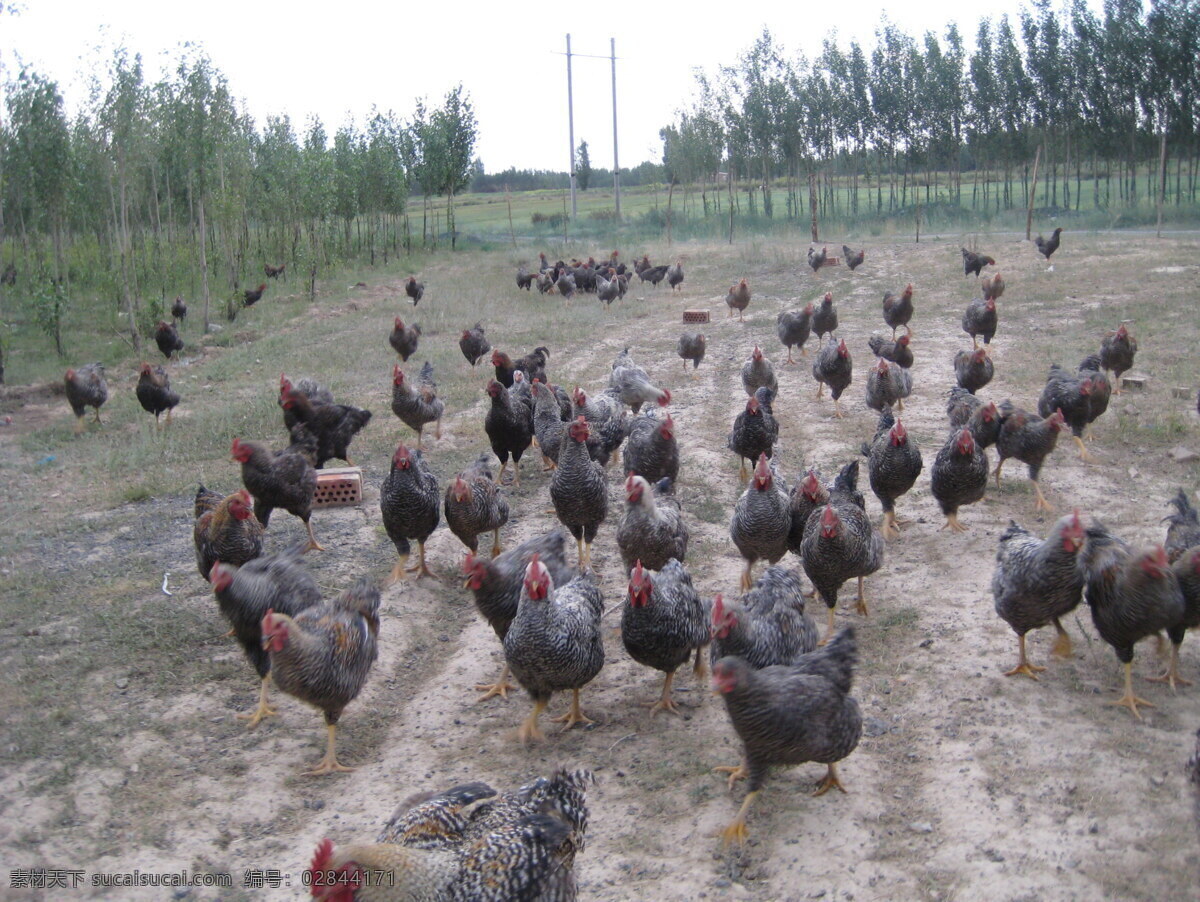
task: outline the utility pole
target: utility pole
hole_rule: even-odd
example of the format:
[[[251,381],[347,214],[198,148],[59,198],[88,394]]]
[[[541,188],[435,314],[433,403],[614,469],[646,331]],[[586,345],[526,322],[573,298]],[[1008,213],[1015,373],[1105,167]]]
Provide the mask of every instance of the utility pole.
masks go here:
[[[576,155],[574,137],[573,114],[572,60],[571,43],[571,36],[568,32],[566,36],[566,46],[568,93],[569,136],[570,150],[568,175],[569,175],[571,206],[571,220],[577,219],[576,178]]]
[[[613,172],[615,207],[615,218],[618,223],[621,219],[621,206],[618,149],[617,102],[616,73],[615,38],[610,38],[610,50],[612,73],[613,137],[613,147],[614,161]]]

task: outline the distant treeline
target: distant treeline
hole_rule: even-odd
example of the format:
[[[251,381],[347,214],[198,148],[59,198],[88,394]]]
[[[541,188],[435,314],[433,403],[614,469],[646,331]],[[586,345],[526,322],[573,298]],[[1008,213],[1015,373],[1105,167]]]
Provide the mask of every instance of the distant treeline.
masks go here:
[[[566,189],[568,185],[568,174],[564,172],[510,168],[498,173],[483,173],[478,165],[470,183],[470,191],[484,193],[511,191],[527,191],[547,189]],[[620,173],[621,186],[632,187],[660,183],[664,180],[664,165],[646,161],[633,168],[621,168]],[[590,168],[590,189],[609,190],[613,185],[612,169]]]

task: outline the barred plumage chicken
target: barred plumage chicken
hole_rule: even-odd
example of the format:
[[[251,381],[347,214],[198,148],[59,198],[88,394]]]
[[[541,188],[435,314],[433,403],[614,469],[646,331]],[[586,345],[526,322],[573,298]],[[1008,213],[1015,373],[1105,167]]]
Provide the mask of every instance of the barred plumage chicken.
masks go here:
[[[614,455],[628,435],[629,427],[628,413],[617,395],[610,389],[593,396],[588,396],[583,389],[577,387],[572,394],[571,420],[583,416],[588,424],[590,436],[594,436],[598,443],[598,448],[592,454],[592,458],[606,467]]]
[[[776,324],[777,335],[781,342],[789,350],[785,364],[794,364],[792,353],[793,347],[798,348],[803,356],[808,356],[804,346],[811,334],[812,328],[812,318],[814,314],[814,305],[810,302],[801,310],[784,310],[777,315]]]
[[[885,408],[895,407],[900,411],[904,410],[903,399],[911,395],[912,387],[912,377],[910,371],[882,357],[878,357],[876,365],[868,370],[865,391],[865,400],[868,408],[881,411]]]
[[[403,422],[417,433],[417,449],[422,448],[423,427],[430,422],[435,424],[435,439],[441,439],[440,426],[445,407],[444,402],[437,397],[432,365],[427,360],[422,367],[416,387],[412,386],[398,364],[393,366],[392,412]]]
[[[776,475],[765,454],[760,454],[751,482],[736,503],[730,526],[731,536],[745,562],[740,581],[742,591],[748,590],[752,584],[752,569],[755,562],[763,558],[773,564],[779,561],[788,550],[788,538],[791,526],[790,500],[786,485]]]
[[[823,246],[820,252],[811,247],[808,250],[808,264],[812,269],[814,273],[820,270],[825,264],[828,258],[828,248]]]
[[[394,322],[394,327],[389,336],[389,343],[395,352],[400,356],[402,361],[406,362],[416,352],[422,332],[419,324],[407,326],[400,317],[395,317]]]
[[[843,254],[845,265],[853,272],[865,259],[865,249],[856,252],[851,250],[847,245],[843,245]]]
[[[681,261],[677,261],[676,263],[669,266],[666,275],[667,281],[672,290],[678,289],[682,291],[680,287],[685,277]]]
[[[87,407],[94,407],[95,421],[98,425],[101,421],[99,413],[100,407],[104,405],[108,398],[108,389],[105,377],[105,367],[99,363],[90,363],[75,369],[67,369],[65,376],[65,391],[68,402],[76,419],[74,430],[75,434],[83,433],[85,426],[83,418]]]
[[[760,387],[768,387],[775,394],[778,390],[778,381],[771,362],[766,358],[759,346],[755,345],[749,358],[744,362],[741,372],[741,379],[742,385],[748,396],[753,397]]]
[[[485,418],[485,430],[494,453],[502,464],[497,481],[502,481],[512,455],[515,487],[520,487],[520,459],[532,442],[533,434],[532,424],[523,407],[514,405],[511,396],[501,383],[493,379],[489,381],[486,389],[491,402]]]
[[[820,400],[823,394],[824,385],[829,384],[831,391],[831,396],[835,403],[835,416],[840,419],[844,417],[840,404],[840,397],[852,381],[852,360],[844,339],[838,342],[831,337],[822,347],[812,369],[813,375],[819,386],[816,399]]]
[[[1093,380],[1089,374],[1073,373],[1056,364],[1051,364],[1048,380],[1038,400],[1038,414],[1047,418],[1057,410],[1062,411],[1066,424],[1070,427],[1081,461],[1090,462],[1094,460],[1083,443],[1082,436],[1089,422],[1090,408],[1090,399],[1093,389]]]
[[[254,498],[254,514],[264,528],[268,527],[271,514],[278,507],[301,519],[307,530],[309,538],[306,550],[324,550],[317,542],[311,526],[311,513],[317,482],[316,472],[308,458],[298,450],[288,448],[273,452],[260,443],[241,440],[235,436],[231,448],[231,457],[240,463],[243,483]]]
[[[1120,385],[1123,374],[1132,368],[1138,344],[1122,322],[1115,332],[1107,333],[1102,340],[1099,356],[1101,365],[1106,372],[1111,371],[1117,384],[1116,393],[1121,393]]]
[[[905,327],[907,335],[911,336],[911,330],[908,325],[914,313],[913,296],[913,286],[910,282],[899,296],[890,291],[885,292],[882,302],[884,322],[893,329],[892,337],[895,341],[896,331],[899,327]]]
[[[905,334],[893,341],[886,340],[881,336],[871,336],[868,340],[868,347],[874,355],[896,363],[904,369],[910,369],[914,362],[914,356],[910,346],[911,340],[909,335]]]
[[[693,371],[698,368],[699,364],[704,358],[706,350],[706,340],[704,334],[693,332],[683,332],[680,337],[677,344],[677,354],[682,359],[685,372],[688,370],[686,365],[689,360],[693,362]]]
[[[963,331],[972,337],[974,349],[979,349],[978,337],[982,337],[985,346],[989,344],[997,331],[998,317],[995,299],[991,298],[984,299],[980,298],[971,302],[964,312],[961,323]]]
[[[440,521],[439,503],[440,493],[436,477],[425,465],[422,452],[400,443],[393,455],[389,474],[380,487],[380,507],[384,526],[400,557],[387,579],[390,584],[405,578],[405,572],[416,572],[418,580],[421,576],[435,576],[426,565],[425,544]],[[410,552],[410,540],[417,540],[419,552],[418,566],[405,571]]]
[[[754,668],[792,663],[818,646],[819,635],[816,623],[807,613],[800,577],[797,572],[780,566],[772,566],[767,568],[751,589],[738,600],[726,600],[719,593],[713,601],[711,620],[711,663],[731,655],[743,658]]]
[[[210,491],[201,484],[196,493],[194,507],[196,519],[193,536],[198,569],[202,577],[208,581],[212,566],[219,561],[224,563],[240,566],[262,555],[264,529],[253,513],[250,493],[244,489],[227,496]]]
[[[654,483],[665,477],[674,482],[678,477],[680,462],[678,445],[675,434],[675,423],[670,413],[663,420],[648,413],[634,418],[630,424],[628,438],[622,451],[623,468],[626,473],[635,473]]]
[[[779,426],[773,415],[772,402],[776,393],[769,386],[761,386],[747,402],[745,409],[737,415],[727,441],[727,447],[739,457],[739,478],[743,483],[748,477],[746,462],[755,463],[763,453],[769,458],[773,457],[775,443],[778,439]]]
[[[489,353],[492,349],[486,337],[485,330],[481,323],[477,322],[471,329],[464,329],[459,341],[459,347],[464,356],[473,368],[478,364],[479,360]]]
[[[791,491],[789,502],[791,521],[788,540],[788,549],[797,556],[801,555],[802,542],[809,517],[814,510],[824,507],[829,498],[829,489],[821,483],[819,474],[815,468],[810,468],[804,477],[798,481]]]
[[[609,378],[609,389],[620,398],[621,402],[631,407],[634,414],[638,414],[643,404],[654,403],[663,407],[670,403],[671,395],[669,390],[660,389],[652,384],[645,370],[635,362],[626,347],[613,362]]]
[[[626,504],[623,517],[617,531],[617,542],[624,566],[628,570],[638,559],[651,570],[660,570],[672,559],[685,561],[689,538],[689,531],[682,518],[680,505],[674,494],[670,479],[665,477],[651,486],[645,478],[631,473],[625,483]]]
[[[167,426],[171,423],[173,409],[180,403],[180,395],[171,389],[169,377],[163,367],[142,363],[139,378],[135,388],[135,394],[141,406],[146,412],[154,414],[157,428],[160,414],[165,410]]]
[[[534,434],[544,463],[543,472],[556,468],[563,435],[567,425],[562,418],[558,401],[551,387],[537,380],[532,386],[532,394],[534,402],[533,421]]]
[[[997,406],[994,401],[985,402],[980,398],[960,387],[956,386],[950,389],[947,407],[947,413],[951,429],[956,432],[964,427],[969,429],[976,443],[982,448],[990,447],[997,441],[1002,423]]]
[[[491,531],[494,537],[491,552],[493,558],[501,553],[499,530],[508,521],[509,513],[508,503],[493,478],[488,463],[489,455],[485,453],[459,474],[446,490],[444,501],[444,511],[447,525],[451,531],[473,553],[478,552],[478,535]]]
[[[994,375],[994,364],[984,349],[978,348],[972,352],[961,350],[956,353],[953,363],[958,386],[971,394],[990,383]]]
[[[822,339],[827,335],[831,336],[838,329],[838,316],[831,292],[827,292],[823,297],[819,305],[814,311],[812,318],[812,332],[817,335],[818,339]]]
[[[1200,515],[1192,505],[1185,490],[1180,488],[1168,504],[1174,508],[1174,513],[1169,514],[1163,521],[1169,523],[1164,545],[1169,561],[1173,563],[1181,557],[1185,551],[1200,544]]]
[[[590,569],[590,548],[600,526],[606,517],[608,504],[607,486],[602,466],[590,459],[587,447],[589,428],[584,417],[579,415],[569,426],[559,451],[558,467],[552,473],[549,490],[557,517],[576,539],[580,569]]]
[[[1056,447],[1059,432],[1065,428],[1065,420],[1061,411],[1056,410],[1048,417],[1042,418],[1015,407],[1008,402],[1004,402],[1000,409],[1001,424],[996,443],[998,461],[994,476],[999,491],[1002,466],[1007,459],[1014,458],[1027,465],[1029,478],[1035,488],[1035,510],[1053,511],[1042,492],[1039,481],[1040,472],[1045,459]]]
[[[740,321],[744,321],[743,313],[748,307],[751,300],[751,293],[747,280],[743,278],[738,284],[730,288],[725,300],[729,310],[728,316],[731,317],[736,309]]]
[[[947,520],[942,529],[949,528],[957,532],[963,532],[968,529],[958,521],[957,513],[960,507],[974,503],[982,499],[986,492],[988,477],[988,463],[986,453],[975,441],[969,429],[965,427],[957,432],[951,432],[935,459],[931,471],[931,490]]]
[[[895,516],[895,501],[911,489],[923,468],[923,461],[919,448],[900,421],[895,419],[889,407],[881,412],[874,440],[869,444],[863,442],[862,451],[868,458],[868,475],[872,491],[880,501],[883,511],[882,533],[886,541],[898,537],[900,523]]]

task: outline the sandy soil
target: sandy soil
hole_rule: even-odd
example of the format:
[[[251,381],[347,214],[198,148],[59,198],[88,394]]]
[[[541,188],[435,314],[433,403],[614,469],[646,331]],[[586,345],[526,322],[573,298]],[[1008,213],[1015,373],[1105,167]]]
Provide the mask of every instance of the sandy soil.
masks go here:
[[[1138,692],[1156,703],[1141,722],[1104,702],[1116,697],[1121,671],[1112,650],[1096,636],[1085,605],[1068,619],[1077,657],[1048,663],[1049,635],[1031,636],[1031,657],[1049,665],[1040,682],[1001,676],[1015,662],[1016,638],[993,611],[989,586],[997,539],[1010,518],[1041,532],[1053,521],[1036,515],[1022,466],[1012,466],[1000,491],[961,513],[969,533],[947,534],[928,488],[928,470],[945,430],[944,398],[956,349],[970,345],[957,323],[976,281],[962,279],[957,240],[912,244],[873,246],[861,271],[804,269],[804,247],[684,248],[688,276],[682,296],[648,290],[618,303],[597,335],[548,336],[552,379],[600,388],[611,358],[627,344],[658,384],[672,388],[683,458],[679,490],[693,532],[688,564],[701,595],[735,592],[741,561],[728,536],[728,520],[740,488],[724,436],[745,401],[739,367],[757,341],[779,372],[780,462],[789,482],[815,462],[829,478],[874,432],[876,415],[862,403],[868,334],[882,330],[881,290],[916,283],[914,392],[903,419],[925,454],[926,472],[897,509],[913,521],[867,585],[872,614],[864,620],[844,604],[837,622],[857,626],[862,660],[854,687],[866,720],[862,743],[839,769],[850,794],[809,795],[824,767],[811,765],[773,773],[749,819],[750,841],[743,850],[725,851],[715,837],[742,800],[711,767],[735,762],[740,750],[720,700],[683,673],[676,686],[685,717],[648,716],[662,678],[628,659],[616,628],[626,583],[614,540],[621,495],[617,470],[610,472],[611,511],[592,552],[608,606],[605,669],[583,693],[584,711],[599,723],[524,749],[513,738],[529,702],[521,695],[476,704],[472,684],[499,672],[502,651],[456,578],[463,548],[441,527],[428,546],[439,580],[402,584],[384,591],[381,654],[366,688],[341,718],[340,753],[358,771],[320,780],[297,775],[319,757],[324,734],[319,714],[277,693],[280,715],[250,732],[232,715],[253,705],[258,682],[231,640],[192,561],[190,498],[179,496],[88,514],[89,531],[30,545],[48,571],[118,557],[132,607],[170,604],[193,632],[210,678],[172,692],[133,661],[108,661],[81,691],[108,753],[55,790],[37,790],[42,762],[29,760],[0,777],[6,812],[0,836],[9,867],[73,867],[95,872],[192,870],[231,873],[235,889],[122,891],[121,898],[299,898],[301,874],[318,839],[369,840],[402,797],[478,778],[506,788],[562,765],[594,770],[589,845],[578,861],[581,898],[601,900],[1013,900],[1194,898],[1200,867],[1191,793],[1182,771],[1200,721],[1200,687],[1171,692],[1141,679],[1157,668],[1152,643],[1139,647],[1135,665]],[[1066,440],[1046,465],[1042,483],[1052,504],[1102,518],[1132,542],[1162,541],[1164,502],[1181,484],[1195,493],[1200,469],[1167,458],[1169,446],[1200,447],[1194,403],[1170,397],[1172,356],[1195,348],[1172,346],[1172,328],[1195,315],[1193,303],[1166,314],[1152,303],[1184,296],[1200,268],[1191,264],[1146,275],[1121,294],[1103,292],[1095,269],[1130,242],[1095,237],[1065,244],[1052,274],[1028,244],[1007,238],[987,245],[1008,280],[995,347],[997,378],[982,394],[1033,406],[1049,359],[1073,364],[1099,342],[1095,323],[1132,317],[1143,346],[1137,369],[1155,376],[1147,393],[1117,398],[1097,430],[1097,465],[1082,465]],[[789,367],[774,332],[776,312],[819,296],[833,290],[857,372],[838,421],[828,400],[816,401],[809,357]],[[309,556],[322,586],[338,589],[364,570],[384,575],[394,560],[376,506],[387,454],[364,460],[366,495],[362,507],[321,512],[313,522],[329,553]],[[483,446],[483,401],[450,413],[429,455],[443,487],[452,474],[442,455],[466,459]],[[548,479],[527,459],[504,546],[550,528]],[[684,378],[673,350],[683,308],[711,309],[708,356],[695,378]],[[724,289],[745,274],[755,293],[744,322],[725,318]],[[396,302],[385,288],[354,294],[356,304],[389,322]],[[283,887],[250,892],[240,889],[247,868],[287,874]],[[1183,432],[1169,441],[1138,425],[1177,409]],[[298,521],[278,513],[269,542],[279,548],[302,534]],[[0,887],[2,898],[86,898],[102,891],[31,893]],[[1184,644],[1183,673],[1200,681],[1200,644]],[[481,380],[460,360],[441,380]],[[385,401],[377,399],[380,429],[398,435]],[[1173,247],[1195,261],[1196,241],[1175,238]],[[173,597],[159,593],[165,571]]]

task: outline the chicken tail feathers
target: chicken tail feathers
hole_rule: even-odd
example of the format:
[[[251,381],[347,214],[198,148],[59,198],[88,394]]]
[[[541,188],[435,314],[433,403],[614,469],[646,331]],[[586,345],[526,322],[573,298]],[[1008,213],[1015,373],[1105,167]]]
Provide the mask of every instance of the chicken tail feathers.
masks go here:
[[[839,489],[849,494],[854,494],[857,490],[857,485],[859,473],[859,462],[856,458],[843,467],[834,481],[834,490]]]
[[[1181,487],[1175,496],[1167,502],[1176,509],[1176,513],[1170,515],[1163,520],[1179,525],[1191,524],[1200,525],[1200,516],[1191,504],[1185,491]]]

